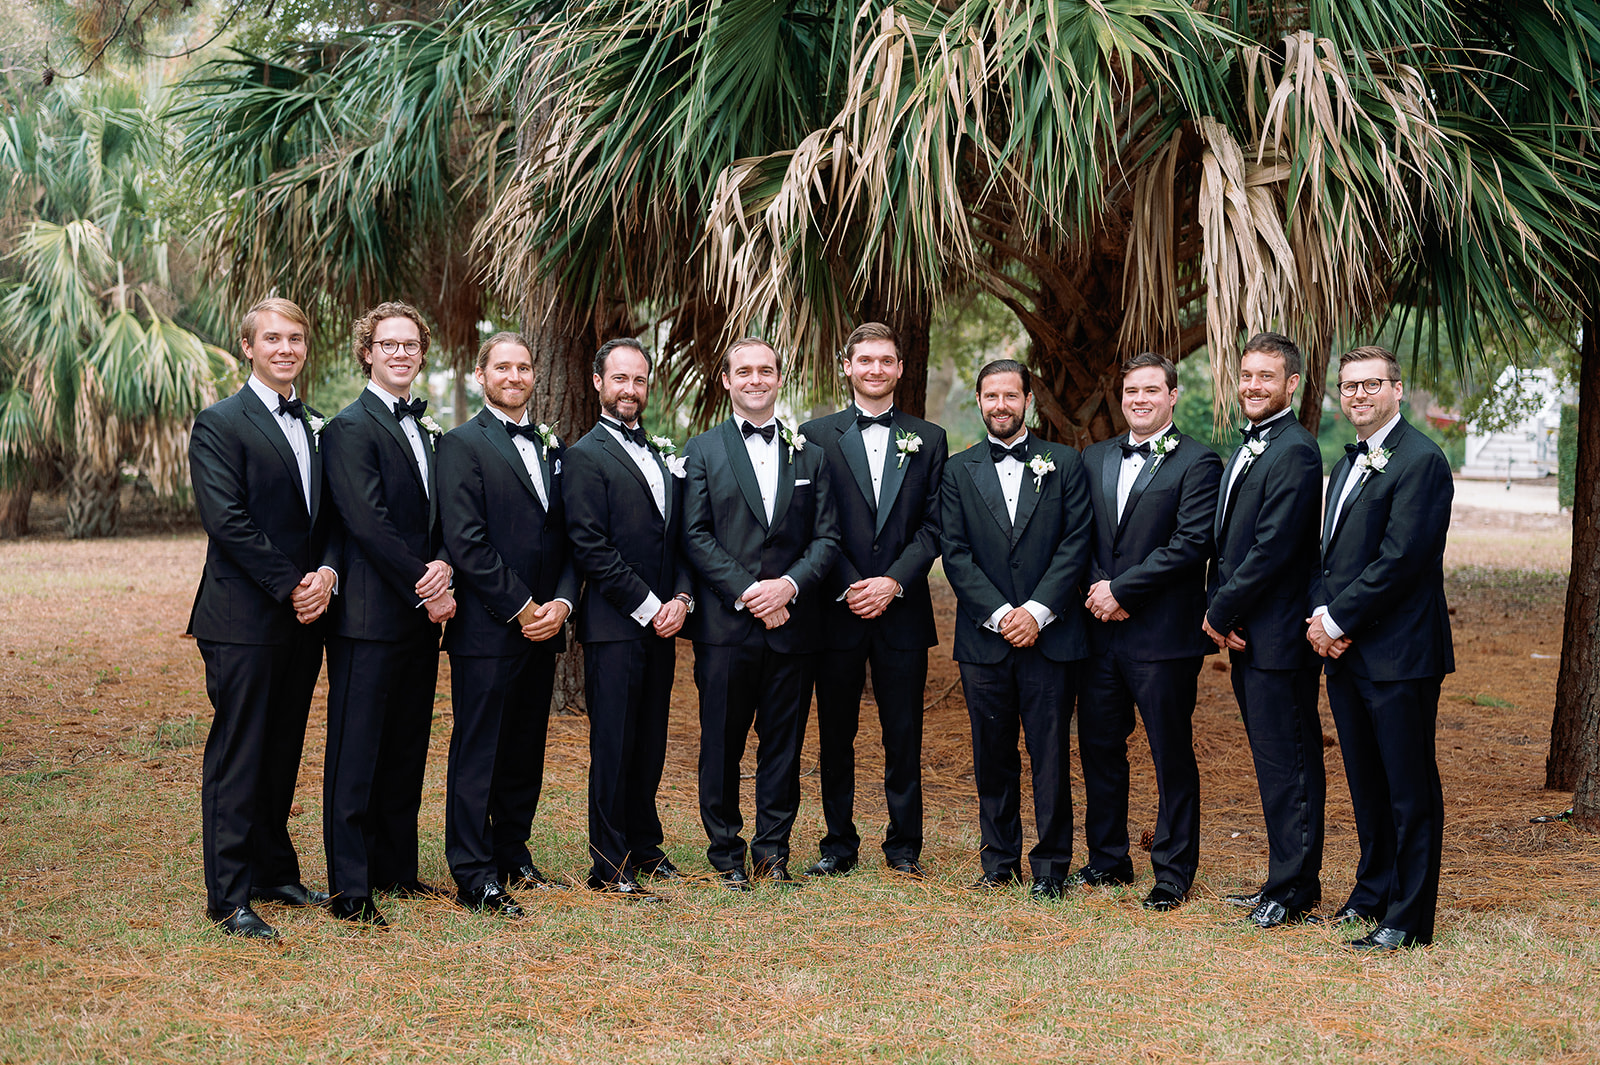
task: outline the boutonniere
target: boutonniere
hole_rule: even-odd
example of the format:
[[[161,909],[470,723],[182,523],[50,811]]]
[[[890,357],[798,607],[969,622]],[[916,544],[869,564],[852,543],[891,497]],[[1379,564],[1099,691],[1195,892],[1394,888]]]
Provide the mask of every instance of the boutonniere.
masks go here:
[[[1353,466],[1358,470],[1364,473],[1368,470],[1379,473],[1383,473],[1391,457],[1391,451],[1387,448],[1379,447],[1357,457]]]
[[[902,430],[897,430],[895,443],[898,454],[897,463],[897,469],[902,466],[907,456],[918,452],[923,442],[919,435]]]
[[[1254,437],[1243,444],[1244,453],[1242,469],[1247,469],[1266,449],[1268,441],[1262,437]]]
[[[443,433],[442,427],[430,416],[424,415],[418,422],[421,428],[427,432],[432,436],[437,437]]]
[[[1036,494],[1041,490],[1042,482],[1046,474],[1054,471],[1056,467],[1052,460],[1052,453],[1046,452],[1041,455],[1035,455],[1029,461],[1028,465],[1034,476]]]
[[[796,452],[804,449],[807,442],[805,436],[797,432],[793,429],[785,426],[780,428],[780,436],[789,446],[790,450],[788,462],[792,464]]]
[[[1167,433],[1150,442],[1152,457],[1157,460],[1166,456],[1179,446],[1179,437],[1173,433]]]
[[[664,458],[673,456],[677,454],[677,446],[669,437],[662,435],[650,435],[648,438],[649,442]]]
[[[314,450],[320,450],[320,435],[326,424],[326,419],[314,413],[306,413],[304,417],[306,426],[311,431]]]
[[[686,477],[686,458],[673,454],[663,454],[663,461],[672,476],[680,479]]]
[[[555,432],[555,427],[559,421],[553,424],[537,423],[536,430],[543,444],[543,458],[548,459],[551,447],[560,447],[560,442]]]

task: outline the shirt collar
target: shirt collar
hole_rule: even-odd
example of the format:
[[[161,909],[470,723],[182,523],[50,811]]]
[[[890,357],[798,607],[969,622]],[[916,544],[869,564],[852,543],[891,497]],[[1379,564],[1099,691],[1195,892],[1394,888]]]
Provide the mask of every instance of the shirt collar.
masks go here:
[[[247,380],[249,387],[268,409],[271,414],[275,415],[279,414],[279,400],[282,394],[263,383],[252,373]],[[296,393],[292,385],[288,400],[293,401],[296,397]]]
[[[507,424],[520,425],[527,425],[529,422],[527,409],[525,408],[523,413],[522,420],[518,422],[513,422],[509,417],[496,407],[491,404],[485,403],[485,409],[489,411],[498,419]]]
[[[1143,443],[1153,441],[1168,433],[1173,428],[1173,422],[1169,420],[1164,426],[1136,443]],[[1128,434],[1128,442],[1135,443],[1131,429]]]
[[[1258,429],[1271,424],[1281,419],[1292,412],[1292,407],[1285,407],[1285,408],[1266,418],[1259,422],[1250,422],[1251,429]]]
[[[1026,443],[1030,437],[1030,433],[1026,428],[1021,435],[1009,445],[997,438],[991,433],[986,433],[986,439],[991,443],[1004,447],[1016,447],[1017,445]]]
[[[1367,438],[1369,453],[1381,447],[1386,439],[1392,432],[1397,423],[1401,420],[1401,415],[1398,411],[1393,417],[1375,432]]]
[[[409,391],[405,397],[396,397],[373,381],[369,380],[366,389],[381,399],[386,407],[391,407],[398,399],[406,402],[411,402],[411,395]]]

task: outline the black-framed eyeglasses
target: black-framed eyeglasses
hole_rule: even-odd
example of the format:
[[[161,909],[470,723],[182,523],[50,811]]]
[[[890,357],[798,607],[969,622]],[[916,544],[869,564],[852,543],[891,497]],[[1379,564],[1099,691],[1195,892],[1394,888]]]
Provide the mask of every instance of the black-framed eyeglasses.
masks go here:
[[[1377,394],[1386,383],[1398,383],[1398,379],[1383,379],[1376,378],[1363,381],[1341,381],[1338,388],[1343,396],[1356,396],[1358,389],[1369,395]]]
[[[393,355],[402,349],[408,355],[417,355],[421,349],[420,343],[416,341],[400,341],[385,339],[376,342],[376,345],[384,355]]]

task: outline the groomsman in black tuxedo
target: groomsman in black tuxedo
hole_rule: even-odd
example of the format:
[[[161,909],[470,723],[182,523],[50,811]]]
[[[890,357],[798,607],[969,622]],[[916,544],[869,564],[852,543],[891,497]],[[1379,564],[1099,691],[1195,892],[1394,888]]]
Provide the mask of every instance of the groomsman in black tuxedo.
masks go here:
[[[701,746],[698,781],[701,815],[709,840],[708,857],[725,888],[748,891],[740,796],[740,764],[752,722],[758,736],[755,832],[749,844],[756,877],[783,886],[797,883],[788,871],[789,837],[799,807],[799,756],[818,652],[825,578],[838,556],[839,528],[823,451],[777,419],[774,412],[782,376],[777,353],[763,340],[743,337],[726,351],[721,381],[730,396],[734,416],[685,445],[684,549],[696,573],[695,612],[689,621],[695,644],[695,680],[700,693]]]
[[[590,888],[639,901],[659,898],[639,882],[641,876],[672,880],[681,875],[661,849],[664,833],[655,801],[664,765],[677,636],[694,604],[691,572],[680,560],[684,465],[666,438],[649,438],[641,422],[648,400],[652,364],[639,341],[630,338],[607,341],[596,354],[592,375],[603,413],[597,425],[566,452],[567,531],[585,586],[578,616],[578,636],[584,646],[585,687],[590,723],[589,822]]]
[[[1158,811],[1151,858],[1156,880],[1143,905],[1160,913],[1180,906],[1192,885],[1199,853],[1199,776],[1191,737],[1198,675],[1204,656],[1217,650],[1201,629],[1206,607],[1206,565],[1212,553],[1221,461],[1209,447],[1179,432],[1171,422],[1178,394],[1176,366],[1163,356],[1144,352],[1122,365],[1121,407],[1130,432],[1090,446],[1083,455],[1094,513],[1094,549],[1086,606],[1096,620],[1089,626],[1093,652],[1080,699],[1079,737],[1086,792],[1085,827],[1090,859],[1075,878],[1089,885],[1132,882],[1128,832],[1129,773],[1126,742],[1133,730],[1135,705],[1144,721],[1157,779]]]
[[[1225,467],[1215,520],[1217,562],[1212,568],[1204,633],[1230,654],[1232,681],[1256,769],[1269,847],[1267,878],[1258,890],[1228,900],[1251,910],[1249,920],[1264,929],[1306,919],[1320,900],[1326,785],[1318,704],[1318,661],[1304,639],[1305,616],[1309,609],[1310,579],[1317,565],[1322,457],[1314,438],[1293,416],[1291,405],[1304,362],[1297,346],[1283,335],[1262,332],[1249,340],[1241,357],[1238,399],[1249,422],[1242,444]]]
[[[353,347],[359,365],[370,381],[359,397],[329,422],[324,435],[330,493],[345,528],[344,587],[328,649],[330,687],[324,791],[324,832],[334,916],[380,926],[387,923],[371,898],[375,889],[406,897],[441,893],[418,880],[417,823],[437,678],[440,624],[455,611],[435,485],[435,440],[440,428],[425,415],[426,399],[411,399],[410,386],[424,366],[430,331],[414,307],[389,301],[370,310],[354,324]]]
[[[927,577],[939,549],[939,497],[947,450],[944,429],[895,408],[895,390],[903,370],[892,329],[878,322],[858,326],[845,342],[842,364],[855,402],[838,413],[805,423],[801,433],[824,450],[841,522],[841,554],[824,584],[823,628],[827,667],[819,672],[816,686],[822,802],[827,831],[820,845],[821,858],[806,871],[809,876],[845,875],[857,864],[860,838],[854,823],[855,743],[867,667],[870,662],[885,752],[884,791],[890,819],[882,849],[890,869],[920,877],[923,809],[921,774],[923,703],[929,649],[938,643]]]
[[[322,457],[318,444],[320,417],[296,396],[293,382],[307,359],[307,318],[295,304],[281,298],[258,302],[244,317],[239,342],[251,375],[242,390],[199,413],[191,431],[190,462],[196,505],[208,538],[206,562],[187,629],[196,639],[205,664],[207,694],[214,711],[202,765],[202,834],[208,916],[230,934],[271,940],[278,933],[252,910],[251,901],[263,900],[303,906],[325,903],[328,895],[302,885],[298,861],[287,827],[312,695],[322,659],[325,612],[337,582],[335,516],[324,503]]]
[[[1354,949],[1385,952],[1432,941],[1442,854],[1443,798],[1435,750],[1438,701],[1444,675],[1454,671],[1453,647],[1441,568],[1454,491],[1450,468],[1439,447],[1405,420],[1400,411],[1403,389],[1399,364],[1390,351],[1369,345],[1342,355],[1339,368],[1341,407],[1359,437],[1331,473],[1327,491],[1320,567],[1314,572],[1308,640],[1326,662],[1328,698],[1340,738],[1360,844],[1356,882],[1336,921],[1377,921],[1374,931],[1349,943]]]
[[[1088,652],[1082,615],[1075,604],[1090,550],[1090,508],[1082,464],[1075,449],[1030,435],[1024,422],[1031,397],[1031,372],[1016,361],[998,360],[979,370],[976,397],[989,437],[949,460],[943,474],[941,534],[944,570],[958,601],[953,640],[972,725],[975,781],[980,802],[982,874],[972,887],[994,889],[1020,879],[1021,851],[1019,723],[1031,762],[1037,844],[1029,853],[1032,898],[1060,899],[1071,868],[1072,824],[1068,745],[1072,690],[1078,663]]]
[[[568,552],[564,522],[560,449],[531,423],[527,410],[535,377],[529,344],[516,333],[497,333],[481,344],[473,371],[486,399],[482,412],[438,440],[438,486],[446,552],[454,565],[456,612],[446,628],[443,644],[451,659],[453,719],[447,778],[445,848],[461,906],[513,918],[523,912],[501,883],[537,889],[552,885],[532,862],[527,844],[541,789],[556,656],[564,648],[563,625],[578,594],[578,579]]]

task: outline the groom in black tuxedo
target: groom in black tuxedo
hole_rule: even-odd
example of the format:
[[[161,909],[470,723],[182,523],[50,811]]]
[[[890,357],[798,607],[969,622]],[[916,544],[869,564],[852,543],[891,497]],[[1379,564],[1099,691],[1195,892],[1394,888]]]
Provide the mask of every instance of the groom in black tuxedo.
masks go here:
[[[1385,348],[1368,346],[1344,354],[1339,365],[1341,407],[1359,436],[1330,474],[1323,525],[1321,561],[1312,586],[1308,641],[1326,661],[1328,699],[1340,738],[1360,844],[1360,859],[1352,892],[1335,917],[1339,922],[1377,921],[1374,931],[1349,943],[1356,950],[1385,952],[1432,942],[1442,855],[1443,798],[1435,750],[1438,701],[1444,675],[1454,670],[1453,647],[1443,586],[1442,561],[1454,493],[1449,465],[1439,447],[1405,420],[1400,411],[1403,388],[1398,360]]]
[[[312,694],[322,662],[324,615],[336,584],[336,519],[324,500],[318,414],[296,397],[293,382],[307,359],[307,318],[293,302],[269,298],[254,305],[243,319],[239,341],[251,374],[241,391],[200,412],[191,431],[190,463],[197,510],[208,535],[207,558],[187,629],[196,639],[205,664],[207,694],[214,710],[202,765],[202,834],[208,916],[230,934],[271,940],[278,933],[252,910],[251,901],[263,900],[303,906],[327,902],[327,894],[305,888],[287,827]]]
[[[668,440],[648,437],[641,422],[648,400],[652,364],[639,341],[630,338],[607,341],[596,354],[592,375],[603,413],[597,425],[565,452],[567,531],[585,586],[578,617],[578,636],[584,646],[585,687],[590,724],[589,818],[590,888],[624,898],[646,900],[658,897],[639,882],[641,876],[672,880],[681,874],[661,849],[664,835],[655,800],[664,765],[677,636],[693,605],[691,571],[680,560],[684,467]]]
[[[1029,434],[1024,421],[1031,398],[1031,373],[1017,361],[997,360],[979,370],[976,396],[989,438],[948,460],[941,490],[941,539],[945,573],[958,601],[953,643],[971,720],[982,845],[982,871],[974,889],[999,888],[1020,878],[1021,844],[1019,729],[1024,733],[1031,765],[1037,843],[1029,855],[1033,898],[1059,900],[1071,865],[1072,826],[1068,739],[1075,666],[1089,652],[1076,596],[1088,560],[1091,521],[1087,487],[1077,451]]]
[[[486,398],[482,412],[440,439],[438,447],[438,482],[446,551],[454,564],[456,611],[446,629],[443,644],[451,659],[453,723],[447,776],[445,850],[457,888],[457,901],[469,909],[516,918],[523,911],[501,884],[538,889],[551,884],[532,862],[527,844],[541,789],[556,656],[564,648],[563,625],[578,594],[578,579],[569,555],[565,531],[560,449],[543,438],[527,414],[535,375],[528,343],[516,333],[497,333],[481,343],[473,373]]]
[[[1303,638],[1312,574],[1317,565],[1322,457],[1314,438],[1294,417],[1290,406],[1304,366],[1300,350],[1287,336],[1262,332],[1249,340],[1241,357],[1238,397],[1249,424],[1242,444],[1225,467],[1216,515],[1217,562],[1212,568],[1204,633],[1230,654],[1232,683],[1250,745],[1262,802],[1269,852],[1266,881],[1256,891],[1228,899],[1251,910],[1249,920],[1268,929],[1306,918],[1320,900],[1326,786],[1318,702],[1318,661]]]
[[[929,649],[938,643],[927,577],[939,549],[939,492],[947,451],[944,429],[894,407],[895,389],[903,371],[892,329],[880,323],[866,323],[846,339],[841,363],[855,402],[838,413],[805,423],[801,433],[824,449],[841,523],[841,553],[824,586],[823,628],[828,668],[819,671],[816,686],[822,802],[827,831],[820,844],[821,858],[805,872],[812,876],[841,875],[856,866],[860,841],[854,821],[855,743],[867,667],[870,662],[885,754],[884,786],[889,822],[882,850],[890,869],[920,877],[923,809],[921,778],[923,703]]]
[[[455,612],[436,489],[434,445],[440,428],[425,415],[426,399],[411,399],[410,387],[424,366],[430,332],[415,307],[390,301],[368,311],[353,326],[353,352],[369,382],[358,398],[328,423],[325,436],[329,489],[345,530],[343,599],[329,642],[329,730],[324,783],[324,832],[334,916],[380,926],[387,923],[371,898],[375,889],[406,897],[440,893],[418,879],[417,823],[437,678],[440,624]]]
[[[763,340],[743,337],[726,351],[721,381],[730,396],[734,416],[685,444],[684,554],[696,571],[695,612],[689,621],[695,644],[695,680],[700,693],[701,743],[699,781],[701,817],[709,839],[708,857],[725,888],[748,891],[740,795],[740,764],[752,722],[759,738],[755,783],[756,823],[750,846],[757,878],[785,886],[797,883],[788,871],[789,837],[799,806],[799,755],[818,651],[825,578],[838,556],[839,526],[822,449],[779,421],[774,412],[782,377],[777,353]]]
[[[1120,403],[1129,433],[1089,446],[1083,455],[1094,513],[1094,551],[1089,578],[1090,636],[1093,652],[1080,699],[1079,737],[1086,792],[1085,827],[1090,859],[1076,878],[1086,884],[1129,883],[1133,878],[1128,832],[1129,773],[1126,742],[1133,731],[1135,705],[1144,722],[1157,776],[1158,810],[1151,857],[1156,880],[1143,905],[1161,913],[1182,905],[1194,878],[1199,854],[1199,775],[1191,737],[1198,675],[1204,656],[1217,650],[1201,628],[1206,606],[1206,565],[1212,553],[1221,461],[1209,447],[1177,431],[1171,420],[1178,394],[1176,366],[1160,354],[1144,353],[1124,362]]]

